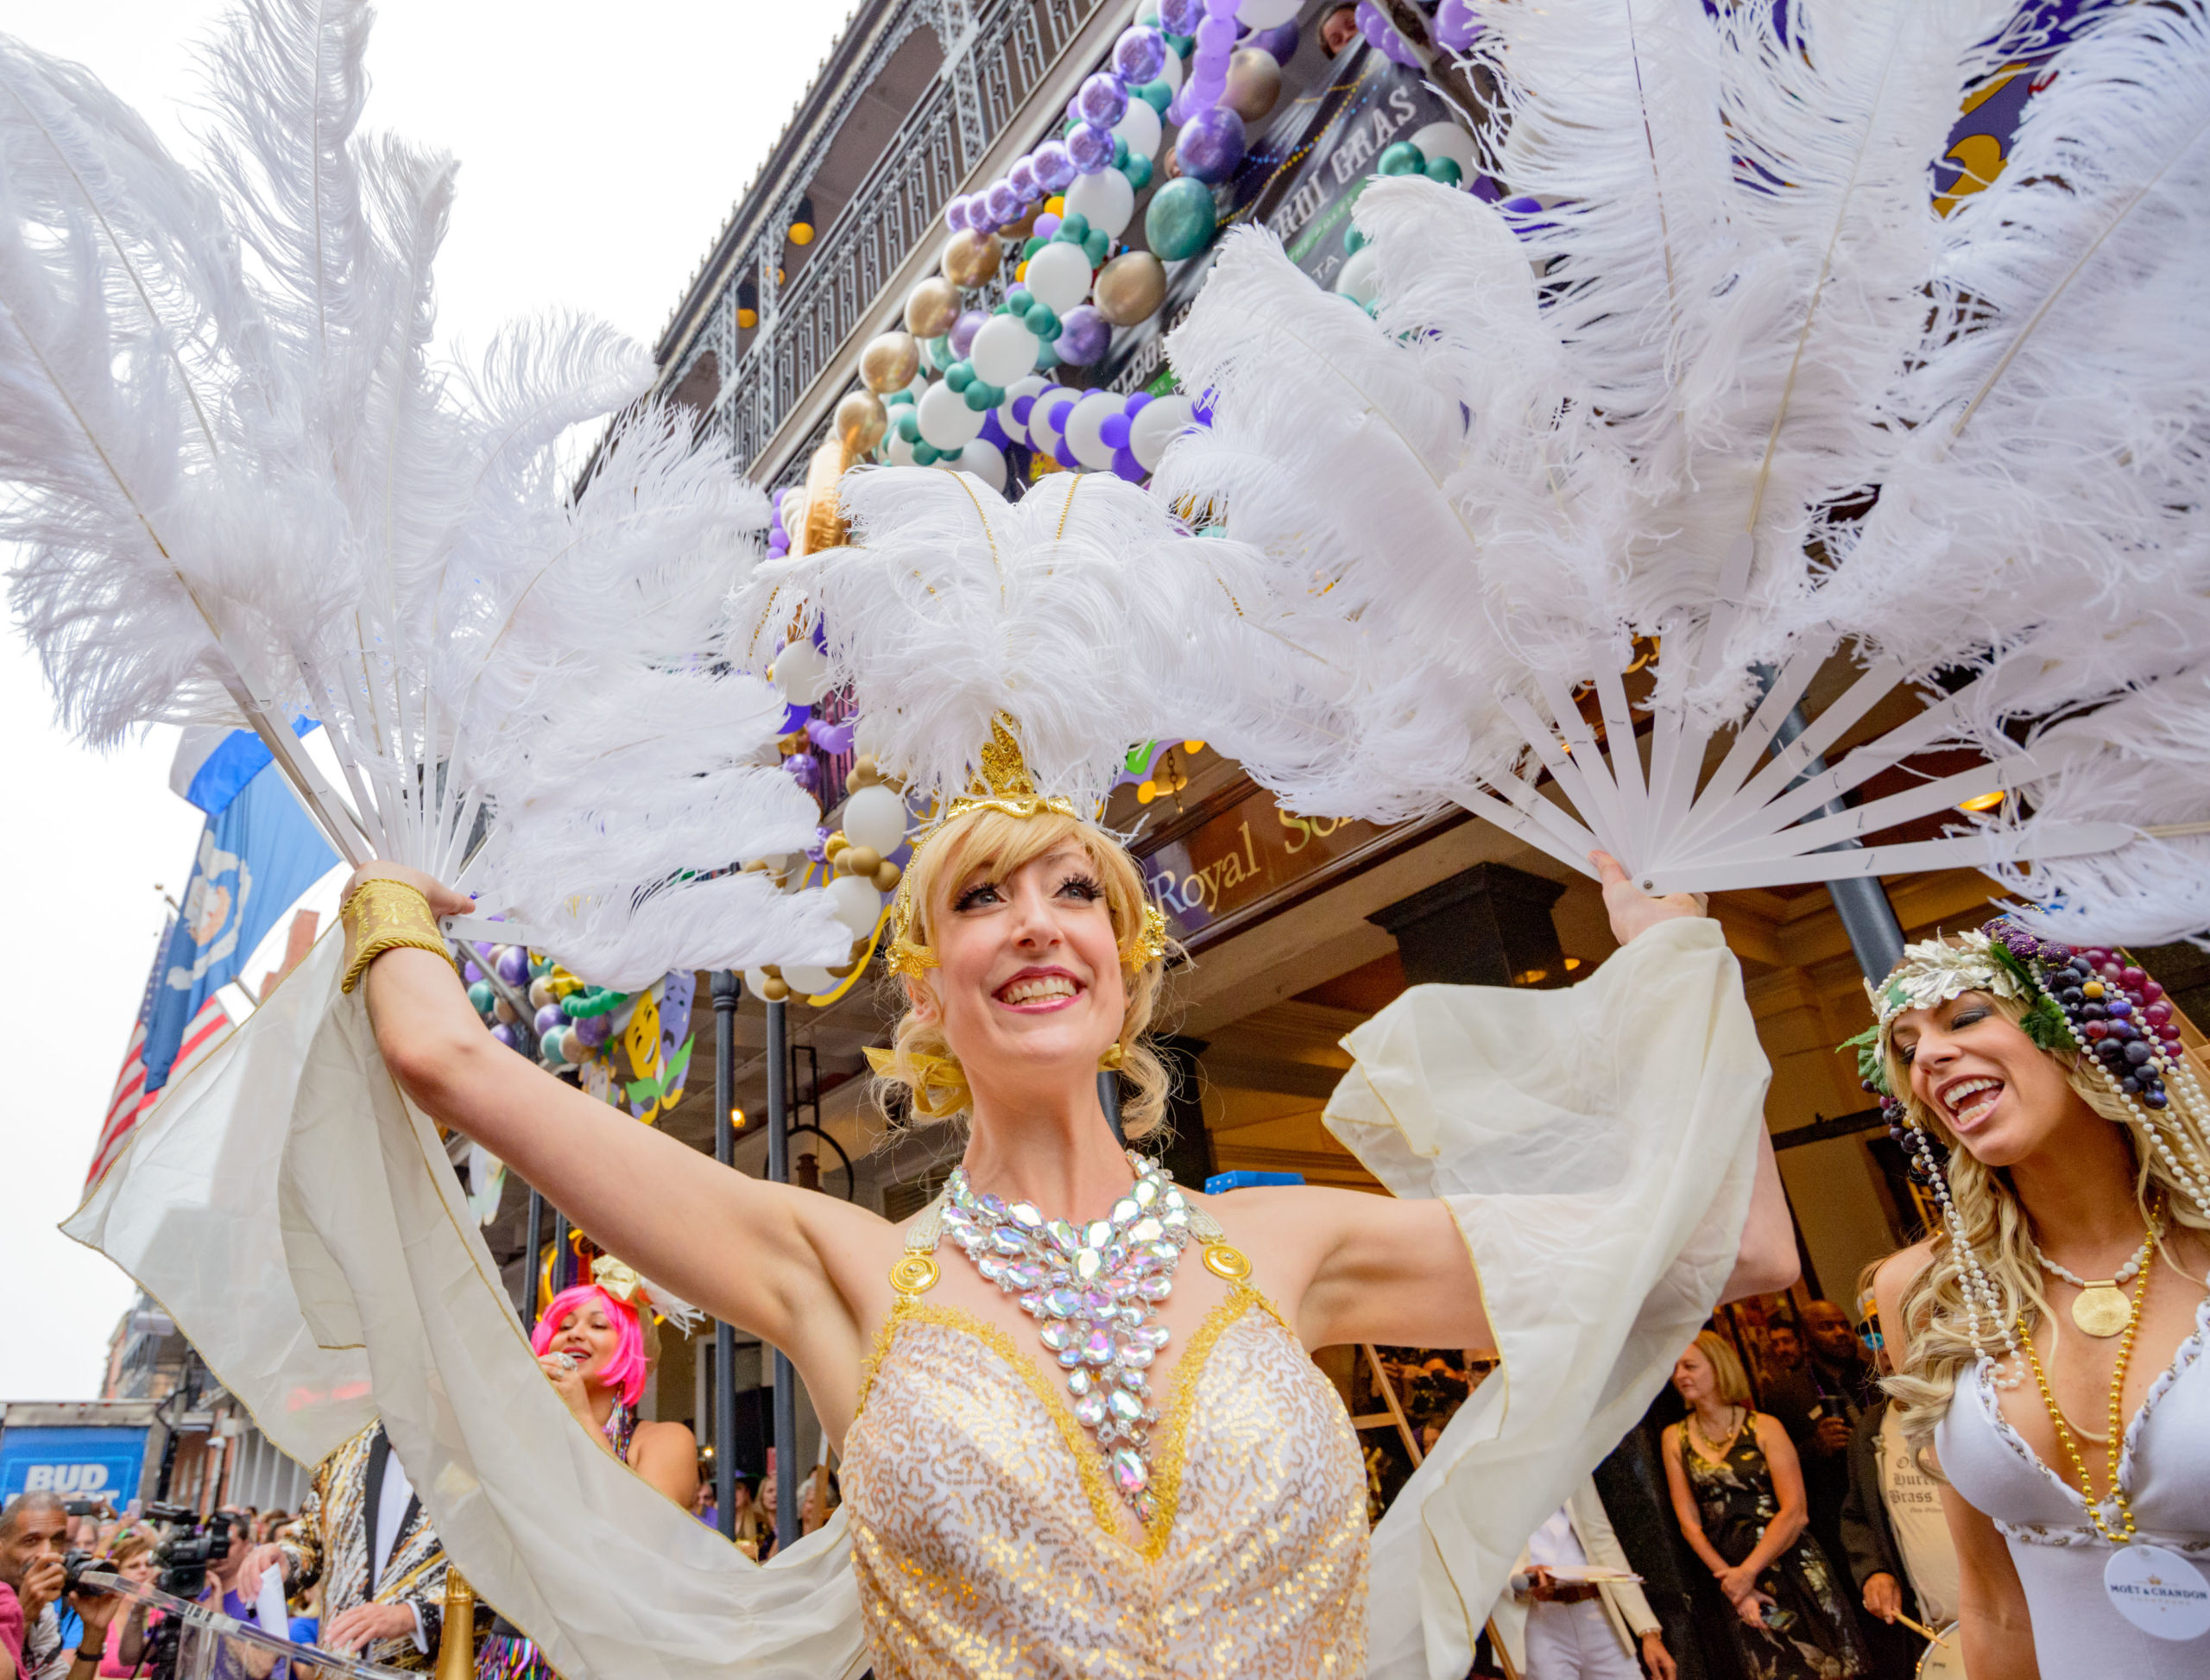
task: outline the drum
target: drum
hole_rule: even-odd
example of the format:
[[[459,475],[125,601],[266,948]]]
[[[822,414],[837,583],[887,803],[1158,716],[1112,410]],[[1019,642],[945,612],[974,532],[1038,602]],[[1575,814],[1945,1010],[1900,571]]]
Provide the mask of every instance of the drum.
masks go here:
[[[1961,1653],[1961,1640],[1956,1625],[1953,1623],[1939,1630],[1936,1640],[1929,1645],[1916,1671],[1917,1680],[1967,1680]]]

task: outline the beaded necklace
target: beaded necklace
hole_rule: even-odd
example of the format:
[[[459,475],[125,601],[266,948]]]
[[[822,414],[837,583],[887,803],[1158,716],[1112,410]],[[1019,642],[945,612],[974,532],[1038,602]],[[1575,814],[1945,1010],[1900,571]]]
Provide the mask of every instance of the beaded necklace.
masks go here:
[[[1065,1374],[1074,1415],[1106,1453],[1111,1482],[1140,1523],[1149,1525],[1156,1514],[1149,1429],[1160,1419],[1146,1373],[1171,1338],[1167,1327],[1150,1323],[1153,1310],[1170,1297],[1181,1254],[1192,1235],[1192,1209],[1158,1163],[1129,1152],[1135,1180],[1103,1219],[1080,1225],[1046,1216],[1032,1204],[974,1192],[961,1166],[947,1183],[942,1228],[982,1274],[1039,1322],[1039,1339]]]

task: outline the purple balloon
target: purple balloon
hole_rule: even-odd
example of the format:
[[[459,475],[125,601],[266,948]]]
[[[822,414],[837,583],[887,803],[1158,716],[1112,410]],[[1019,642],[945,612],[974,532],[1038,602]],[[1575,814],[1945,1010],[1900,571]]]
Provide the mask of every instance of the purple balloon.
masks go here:
[[[969,352],[975,335],[989,318],[988,313],[979,309],[969,309],[961,314],[949,332],[950,346],[956,357],[964,358]]]
[[[495,966],[499,978],[510,987],[520,987],[527,984],[529,978],[527,952],[521,946],[507,947],[496,960]]]
[[[964,194],[956,196],[945,205],[944,218],[946,225],[953,231],[966,231],[969,226],[972,199]]]
[[[1244,122],[1235,111],[1223,106],[1199,112],[1181,129],[1177,138],[1177,157],[1184,174],[1211,186],[1228,179],[1243,156],[1247,142]]]
[[[533,1020],[533,1026],[537,1036],[542,1039],[554,1030],[565,1025],[568,1018],[556,1001],[545,1005],[537,1011]]]
[[[1298,25],[1293,20],[1264,30],[1255,31],[1242,43],[1247,47],[1255,47],[1266,52],[1280,64],[1286,65],[1296,52],[1300,38]],[[1453,0],[1445,0],[1446,11]],[[1463,4],[1466,0],[1456,0],[1456,3]]]
[[[1063,223],[1063,218],[1046,212],[1039,214],[1033,224],[1034,237],[1048,241],[1051,240],[1058,231]]]
[[[1196,37],[1197,51],[1201,58],[1216,56],[1223,53],[1232,54],[1236,40],[1236,26],[1233,16],[1209,16],[1199,25]]]
[[[782,768],[802,787],[810,793],[817,792],[821,778],[819,762],[809,754],[798,753],[783,759]]]
[[[483,971],[473,962],[465,964],[463,973],[464,984],[472,985],[484,979]]]
[[[1123,446],[1115,450],[1111,468],[1112,471],[1131,483],[1141,483],[1149,474],[1130,451]]]
[[[1205,13],[1203,0],[1161,0],[1159,16],[1161,28],[1168,33],[1184,37],[1193,35],[1197,25]]]
[[[1242,0],[1204,0],[1204,10],[1208,16],[1227,18],[1232,22],[1240,8]]]
[[[1100,440],[1108,447],[1117,451],[1127,446],[1130,432],[1130,418],[1126,413],[1108,417],[1102,424],[1100,429]]]
[[[1026,427],[1036,400],[1034,395],[1024,395],[1013,399],[1011,405],[1011,413],[1016,424]]]
[[[1139,24],[1125,31],[1116,41],[1112,58],[1113,70],[1128,85],[1140,85],[1158,79],[1163,69],[1168,46],[1159,30]]]
[[[994,407],[986,414],[983,426],[979,435],[980,439],[1001,451],[1010,445],[1011,441],[1000,422],[998,412]]]
[[[504,1023],[499,1023],[491,1027],[491,1037],[510,1050],[520,1051],[519,1038],[512,1026]]]
[[[1139,392],[1127,396],[1124,411],[1131,420],[1155,399],[1148,393]]]
[[[1002,180],[993,184],[988,189],[986,196],[988,212],[995,225],[1001,227],[1019,219],[1025,208],[1025,202],[1009,181]]]
[[[1076,111],[1084,122],[1097,127],[1110,129],[1126,112],[1129,95],[1121,79],[1110,72],[1101,71],[1089,76],[1082,84],[1075,98]]]
[[[1084,304],[1070,308],[1063,319],[1061,333],[1052,344],[1061,361],[1074,365],[1087,365],[1103,354],[1111,338],[1111,325],[1094,306]]]
[[[1474,13],[1468,0],[1443,0],[1435,21],[1435,34],[1437,43],[1449,51],[1462,52],[1467,49],[1484,27]]]
[[[1108,128],[1086,124],[1075,128],[1065,142],[1069,154],[1080,174],[1096,174],[1110,166],[1114,155],[1114,137]]]
[[[611,1035],[612,1013],[584,1017],[576,1021],[572,1030],[577,1039],[587,1048],[596,1049],[604,1045]]]
[[[1045,142],[1031,157],[1036,177],[1051,194],[1061,192],[1072,182],[1078,171],[1064,144],[1057,139]]]

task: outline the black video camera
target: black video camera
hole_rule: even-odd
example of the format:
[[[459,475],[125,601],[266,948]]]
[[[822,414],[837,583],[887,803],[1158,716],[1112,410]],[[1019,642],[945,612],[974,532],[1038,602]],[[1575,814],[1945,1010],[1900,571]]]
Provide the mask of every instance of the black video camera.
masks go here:
[[[145,1513],[149,1519],[167,1525],[168,1531],[155,1556],[161,1571],[155,1583],[159,1590],[189,1601],[197,1601],[205,1591],[208,1565],[228,1558],[234,1519],[229,1513],[219,1513],[203,1519],[186,1506],[155,1502],[148,1504]]]

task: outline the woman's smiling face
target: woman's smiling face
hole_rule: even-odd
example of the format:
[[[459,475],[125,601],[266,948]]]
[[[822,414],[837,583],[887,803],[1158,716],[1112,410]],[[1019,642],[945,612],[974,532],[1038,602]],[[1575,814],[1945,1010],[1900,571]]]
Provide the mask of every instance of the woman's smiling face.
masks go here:
[[[1121,1033],[1127,1004],[1119,949],[1099,871],[1086,849],[1072,839],[1003,875],[985,864],[954,884],[949,904],[930,917],[930,934],[938,966],[912,988],[917,1014],[939,1016],[944,1037],[974,1083],[988,1084],[994,1077],[1022,1080],[1061,1067],[1087,1077]]]
[[[1897,1056],[1907,1067],[1911,1096],[1938,1117],[1962,1146],[1987,1167],[2010,1166],[2049,1150],[2064,1131],[2079,1123],[2105,1124],[2072,1088],[2062,1068],[1982,992],[1967,992],[1940,1004],[1906,1011],[1897,1017],[1890,1035]]]

